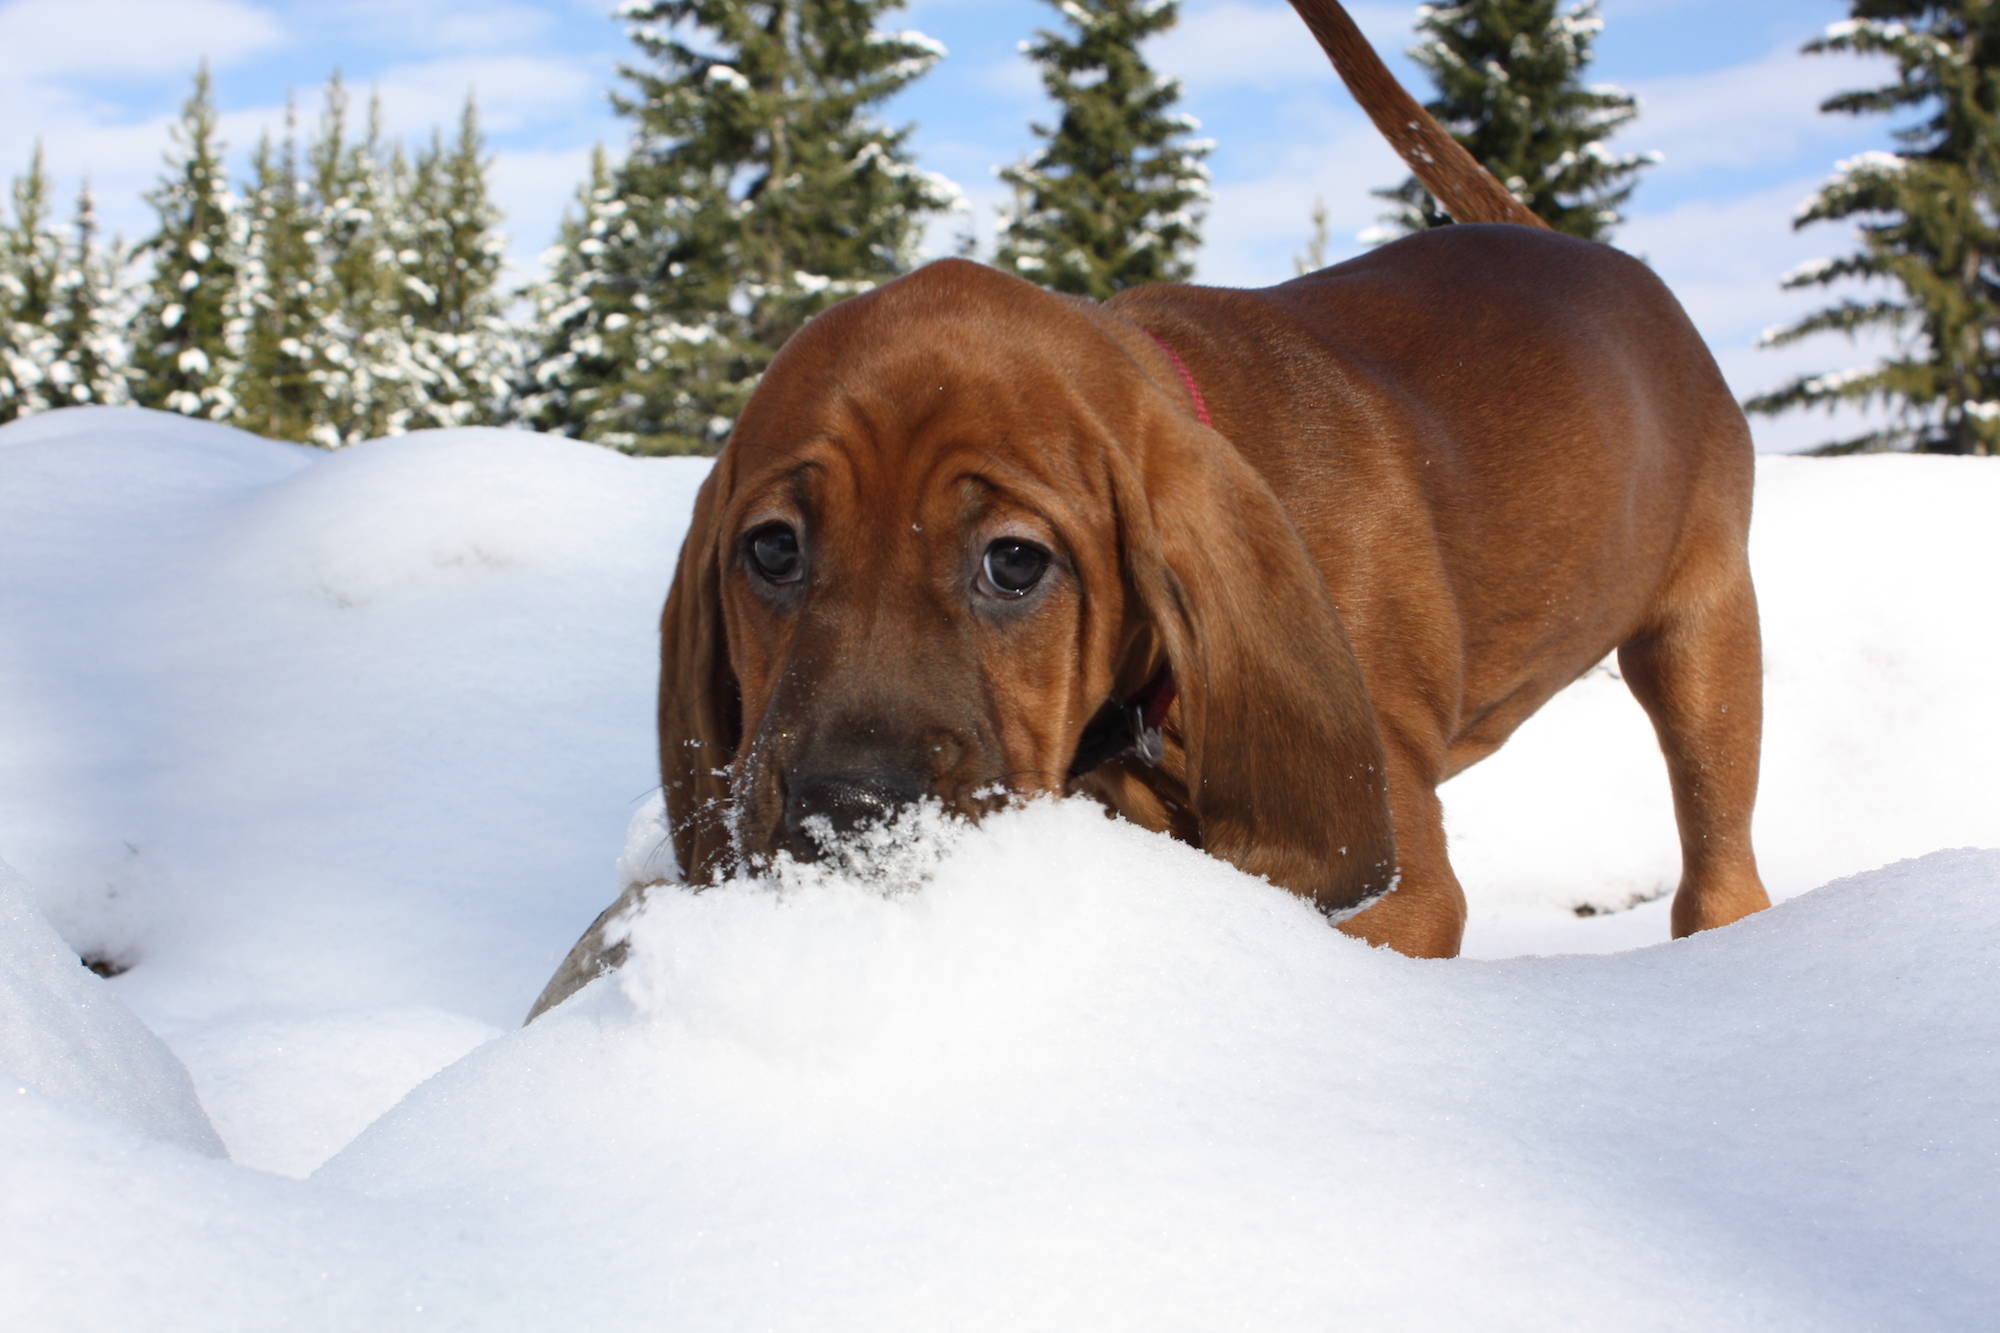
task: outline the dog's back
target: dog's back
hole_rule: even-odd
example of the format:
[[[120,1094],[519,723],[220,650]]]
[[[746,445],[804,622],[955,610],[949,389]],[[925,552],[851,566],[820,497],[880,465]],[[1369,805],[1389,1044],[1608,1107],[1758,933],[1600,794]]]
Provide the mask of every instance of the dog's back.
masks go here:
[[[1317,559],[1368,674],[1430,713],[1455,750],[1449,773],[1489,751],[1533,710],[1636,631],[1677,566],[1744,545],[1749,513],[1752,454],[1741,414],[1700,338],[1670,293],[1644,265],[1606,246],[1515,226],[1455,226],[1413,236],[1350,261],[1264,290],[1146,287],[1114,298],[1113,306],[1178,347],[1201,382],[1222,431],[1274,486]]]

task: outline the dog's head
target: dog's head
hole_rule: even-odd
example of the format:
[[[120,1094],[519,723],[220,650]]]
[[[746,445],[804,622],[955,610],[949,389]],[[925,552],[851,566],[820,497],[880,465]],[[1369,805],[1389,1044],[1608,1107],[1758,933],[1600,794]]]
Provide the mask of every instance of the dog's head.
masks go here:
[[[1362,681],[1318,571],[1272,491],[1227,441],[1197,421],[1166,354],[1143,331],[1114,315],[963,261],[942,261],[813,319],[773,361],[700,495],[663,618],[660,742],[665,796],[682,867],[696,881],[783,850],[811,857],[825,835],[926,797],[973,814],[1006,797],[1065,791],[1094,717],[1172,681],[1164,782],[1206,849],[1342,911],[1387,888],[1394,867],[1379,739]]]

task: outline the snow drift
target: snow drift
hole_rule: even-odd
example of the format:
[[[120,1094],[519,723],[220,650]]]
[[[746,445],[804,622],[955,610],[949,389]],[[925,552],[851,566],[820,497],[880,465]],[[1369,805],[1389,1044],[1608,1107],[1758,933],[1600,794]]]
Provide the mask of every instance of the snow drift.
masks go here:
[[[1287,894],[1076,803],[1035,805],[971,829],[917,828],[886,875],[795,874],[694,895],[665,887],[632,919],[633,962],[523,1031],[512,1027],[581,926],[610,898],[627,820],[629,873],[659,842],[650,753],[653,622],[703,464],[636,461],[525,434],[435,432],[323,456],[152,413],[87,409],[0,428],[0,849],[26,879],[0,885],[0,1294],[19,1327],[796,1327],[1852,1327],[1985,1325],[1999,1316],[2000,853],[1934,849],[2000,842],[1990,572],[2000,471],[1944,460],[1765,460],[1754,554],[1766,616],[1770,721],[1758,840],[1778,908],[1724,931],[1668,946],[1661,892],[1676,874],[1664,778],[1642,715],[1606,670],[1587,677],[1446,795],[1478,953],[1605,953],[1420,964],[1347,941]],[[130,965],[110,982],[83,973],[73,950]]]

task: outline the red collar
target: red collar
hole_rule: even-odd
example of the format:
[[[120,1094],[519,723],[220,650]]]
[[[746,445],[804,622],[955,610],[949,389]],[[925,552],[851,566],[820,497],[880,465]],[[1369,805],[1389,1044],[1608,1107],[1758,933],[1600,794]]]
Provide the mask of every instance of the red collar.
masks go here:
[[[1179,354],[1163,339],[1149,331],[1149,335],[1166,354],[1177,372],[1192,402],[1199,421],[1205,426],[1212,426],[1210,414],[1204,398],[1192,373]]]

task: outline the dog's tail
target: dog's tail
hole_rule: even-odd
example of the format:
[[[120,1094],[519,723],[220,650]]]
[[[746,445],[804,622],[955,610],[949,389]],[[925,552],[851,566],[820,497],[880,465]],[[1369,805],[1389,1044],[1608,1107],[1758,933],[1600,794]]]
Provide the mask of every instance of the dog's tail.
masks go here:
[[[1356,100],[1421,183],[1456,222],[1503,222],[1545,228],[1547,224],[1516,198],[1395,80],[1338,0],[1291,0]]]

